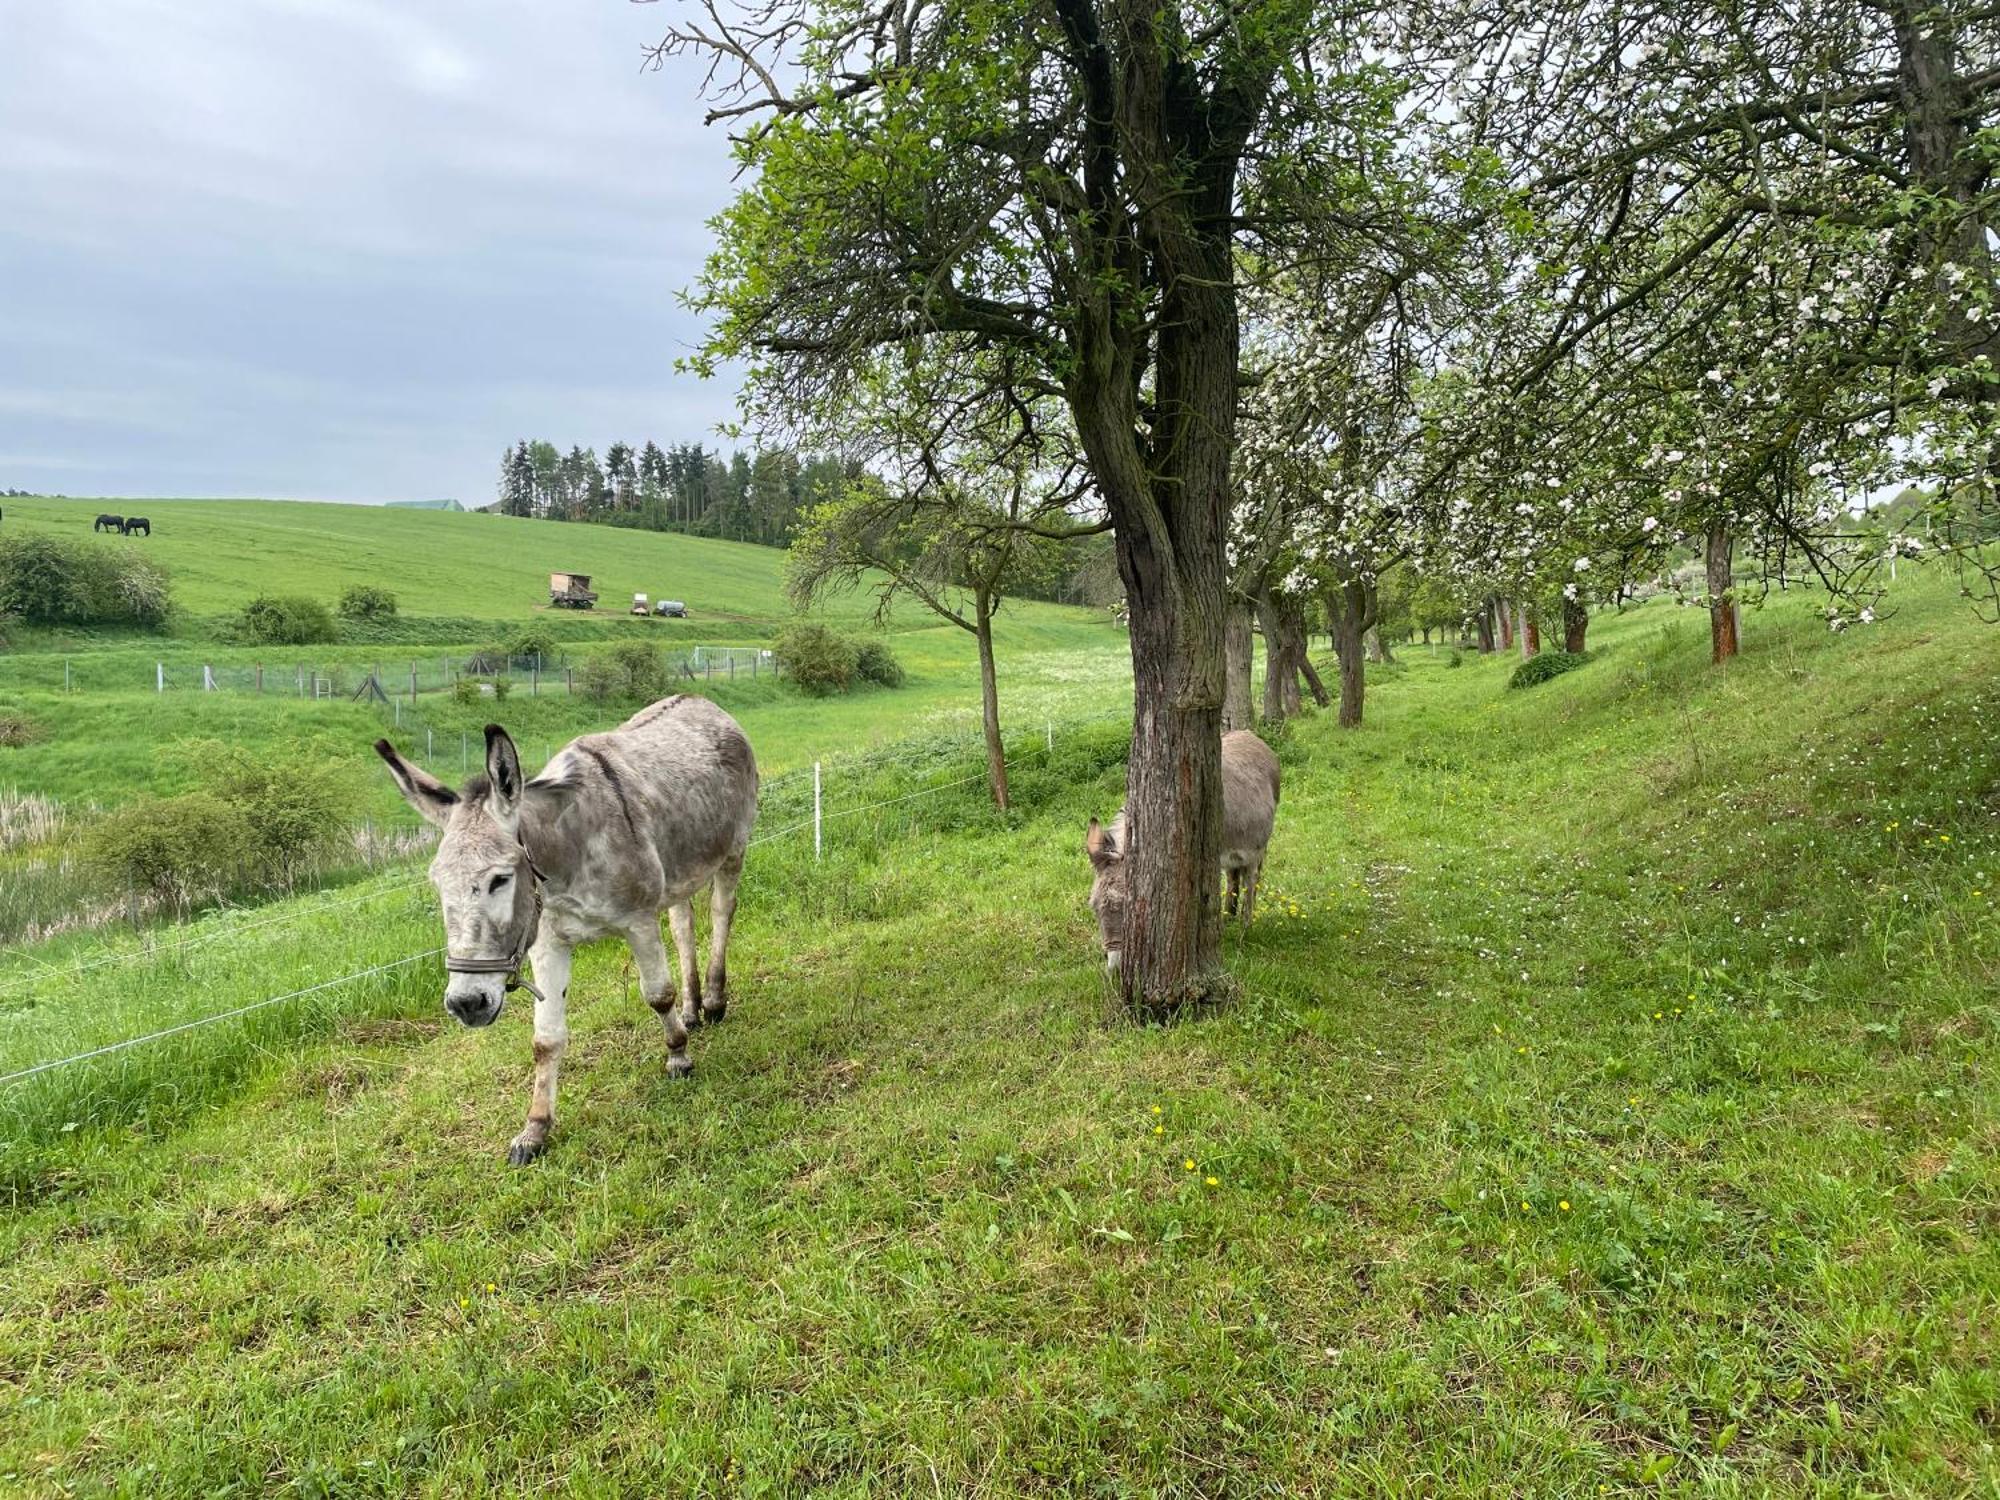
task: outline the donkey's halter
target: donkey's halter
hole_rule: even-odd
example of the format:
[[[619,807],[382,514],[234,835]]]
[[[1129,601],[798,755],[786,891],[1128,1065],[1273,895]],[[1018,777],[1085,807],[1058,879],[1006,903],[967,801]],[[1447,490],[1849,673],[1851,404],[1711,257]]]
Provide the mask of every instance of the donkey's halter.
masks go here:
[[[532,915],[511,955],[503,957],[465,957],[446,953],[445,968],[449,973],[487,974],[496,973],[505,975],[504,988],[507,993],[524,988],[539,1002],[546,998],[535,984],[520,975],[521,967],[536,937],[543,912],[543,875],[522,843],[530,876],[534,903]]]

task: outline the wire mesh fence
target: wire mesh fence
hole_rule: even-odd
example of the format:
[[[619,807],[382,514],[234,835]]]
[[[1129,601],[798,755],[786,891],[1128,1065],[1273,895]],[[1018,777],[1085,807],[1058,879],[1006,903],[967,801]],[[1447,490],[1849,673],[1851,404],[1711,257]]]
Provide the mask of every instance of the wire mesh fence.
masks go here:
[[[82,694],[142,690],[160,693],[225,692],[320,700],[376,697],[413,703],[425,694],[450,693],[469,679],[490,694],[518,691],[531,695],[573,695],[584,690],[583,667],[589,653],[515,654],[483,650],[457,655],[304,658],[269,662],[158,656],[150,660],[123,657],[61,660],[59,681],[53,660],[41,665],[35,686]],[[660,653],[667,675],[674,681],[711,683],[781,677],[781,667],[771,648],[699,644]]]

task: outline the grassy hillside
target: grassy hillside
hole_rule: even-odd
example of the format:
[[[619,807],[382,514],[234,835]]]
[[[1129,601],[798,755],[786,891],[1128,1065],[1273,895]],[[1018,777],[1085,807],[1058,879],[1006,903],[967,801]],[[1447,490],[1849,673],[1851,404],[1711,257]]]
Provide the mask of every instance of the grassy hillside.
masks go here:
[[[44,734],[26,747],[0,747],[0,789],[32,790],[75,803],[115,804],[139,793],[183,790],[187,775],[171,753],[182,740],[219,738],[242,744],[308,747],[335,771],[352,770],[376,789],[371,815],[397,815],[367,747],[380,734],[436,752],[440,774],[456,774],[461,736],[476,746],[484,722],[503,719],[535,760],[579,733],[610,727],[635,706],[566,696],[561,671],[551,672],[538,698],[522,682],[507,703],[455,704],[444,689],[445,664],[529,626],[554,634],[564,659],[575,661],[615,640],[646,639],[670,649],[696,642],[765,643],[794,617],[783,591],[784,552],[746,544],[491,516],[287,501],[142,501],[153,537],[103,537],[99,546],[143,548],[171,569],[178,601],[200,620],[177,638],[21,631],[13,653],[0,653],[0,710],[25,714]],[[977,711],[976,659],[972,638],[912,604],[888,621],[907,685],[815,702],[765,680],[706,679],[681,686],[713,695],[743,719],[767,768],[780,771],[860,745],[917,734],[968,733]],[[1100,613],[1020,600],[1006,606],[997,633],[1004,711],[1027,723],[1100,711],[1129,683],[1128,642]],[[332,603],[347,583],[377,582],[398,592],[404,617],[386,639],[364,627],[339,644],[292,647],[228,645],[215,639],[214,623],[259,591],[299,591]],[[2,526],[84,536],[106,501],[8,500]],[[547,609],[546,573],[557,567],[592,573],[605,605],[588,616]],[[400,710],[345,701],[371,669],[399,693],[414,662],[427,689]],[[634,590],[687,600],[690,621],[639,620],[619,612]],[[872,595],[833,598],[825,613],[844,631],[870,628]],[[338,675],[341,690],[326,702],[292,696],[298,670]],[[204,665],[232,686],[223,692],[199,692]],[[266,674],[262,696],[242,690],[258,667]],[[169,692],[155,692],[156,666],[164,664]]]
[[[196,615],[225,613],[260,591],[303,593],[330,600],[348,583],[367,582],[395,590],[406,615],[518,621],[548,605],[548,574],[560,570],[592,574],[600,611],[625,609],[634,591],[686,601],[696,622],[764,622],[789,613],[782,591],[784,554],[776,549],[702,538],[488,515],[285,501],[150,500],[137,502],[29,498],[7,500],[2,525],[86,536],[99,511],[127,507],[152,521],[151,537],[106,537],[104,543],[143,550],[171,570],[177,603]]]
[[[1349,735],[1316,717],[1283,738],[1286,789],[1258,927],[1228,944],[1247,997],[1220,1015],[1147,1029],[1114,1018],[1092,949],[1080,826],[1119,799],[1117,735],[1080,731],[1023,767],[1016,815],[999,820],[969,790],[856,818],[818,864],[797,838],[758,847],[746,875],[731,1021],[696,1037],[696,1079],[674,1086],[620,949],[581,958],[556,1146],[530,1171],[500,1164],[526,1099],[527,1033],[518,1013],[476,1035],[446,1026],[428,964],[11,1088],[0,1084],[0,1156],[15,1205],[0,1218],[0,1483],[22,1494],[632,1494],[1978,1494],[2000,1486],[2000,1274],[1995,884],[2000,641],[1937,588],[1873,630],[1833,638],[1801,607],[1748,614],[1745,658],[1715,673],[1696,623],[1659,604],[1596,626],[1589,666],[1525,693],[1503,688],[1510,662],[1412,652],[1375,679],[1368,725]],[[139,1008],[230,1004],[431,946],[438,928],[426,893],[387,890],[293,928],[245,932],[119,975]],[[17,1036],[104,984],[94,972],[12,1001]],[[26,1056],[0,1019],[0,1073]]]

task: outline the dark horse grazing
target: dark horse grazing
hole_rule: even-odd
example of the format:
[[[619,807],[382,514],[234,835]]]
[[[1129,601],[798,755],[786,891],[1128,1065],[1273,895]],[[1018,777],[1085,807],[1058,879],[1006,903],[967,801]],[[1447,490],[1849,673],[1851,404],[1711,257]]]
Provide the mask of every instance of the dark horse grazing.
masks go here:
[[[125,525],[125,518],[107,513],[102,513],[97,516],[93,526],[94,532],[101,532],[107,530],[115,530],[123,532]]]
[[[150,536],[150,524],[148,518],[142,517],[131,517],[124,519],[121,528],[121,534],[128,535],[138,532]]]

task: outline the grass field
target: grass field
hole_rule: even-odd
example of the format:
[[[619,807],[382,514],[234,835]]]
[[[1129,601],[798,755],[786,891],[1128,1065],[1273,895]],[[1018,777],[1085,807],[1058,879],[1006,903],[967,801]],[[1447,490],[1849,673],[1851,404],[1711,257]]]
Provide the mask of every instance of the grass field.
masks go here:
[[[968,788],[854,820],[819,864],[796,837],[752,851],[726,1027],[696,1034],[696,1079],[677,1086],[618,949],[582,956],[556,1144],[527,1172],[500,1163],[526,1099],[526,1027],[448,1028],[427,963],[0,1090],[0,1488],[23,1494],[1413,1494],[1978,1494],[1999,1487],[2000,1083],[1994,1075],[2000,639],[1936,587],[1872,630],[1830,637],[1803,604],[1747,614],[1745,657],[1716,673],[1697,622],[1659,604],[1595,625],[1589,666],[1527,693],[1504,690],[1508,662],[1413,652],[1373,681],[1368,724],[1346,735],[1318,716],[1282,737],[1287,784],[1258,928],[1228,945],[1247,997],[1227,1012],[1166,1028],[1115,1019],[1092,950],[1080,825],[1116,805],[1122,773],[1116,729],[1078,730],[1022,765],[1017,812],[1000,820]],[[249,932],[220,920],[210,943],[0,998],[0,1074],[128,993],[138,1022],[196,1004],[213,1011],[435,944],[429,896],[382,879],[356,906]]]
[[[783,553],[775,549],[694,537],[489,515],[285,501],[189,500],[110,501],[27,498],[6,501],[4,526],[87,537],[99,512],[134,510],[152,521],[151,537],[103,537],[102,545],[140,550],[169,569],[179,605],[194,617],[227,614],[256,592],[305,593],[332,602],[344,584],[363,581],[393,590],[405,615],[514,622],[536,611],[548,616],[548,574],[559,570],[590,574],[600,599],[597,614],[619,615],[637,591],[687,602],[693,627],[764,623],[789,613],[783,597]],[[680,622],[659,621],[659,633],[685,631]]]
[[[442,664],[529,626],[551,632],[573,660],[616,640],[647,639],[671,648],[698,642],[764,643],[794,617],[782,591],[784,553],[747,544],[481,515],[267,501],[144,501],[153,537],[103,538],[99,545],[146,548],[172,571],[177,598],[190,616],[172,637],[21,631],[17,650],[0,656],[0,711],[24,712],[46,735],[25,748],[0,748],[0,785],[109,806],[144,792],[180,791],[188,778],[174,747],[201,738],[308,751],[336,772],[365,778],[373,818],[402,815],[367,747],[384,732],[423,753],[427,729],[440,774],[457,773],[461,743],[475,747],[485,721],[503,719],[536,761],[578,733],[610,727],[635,707],[565,696],[559,671],[531,698],[524,682],[505,704],[458,705],[439,687]],[[912,605],[891,615],[888,638],[910,678],[898,691],[867,688],[818,702],[766,681],[707,679],[682,686],[713,695],[744,720],[766,768],[777,773],[863,745],[920,734],[964,735],[976,725],[977,685],[973,638]],[[1029,724],[1102,711],[1129,682],[1128,643],[1099,613],[1022,600],[1005,606],[997,632],[1004,711]],[[378,582],[399,593],[403,615],[388,638],[291,648],[231,645],[214,638],[216,623],[260,590],[305,592],[330,603],[351,582]],[[546,609],[546,573],[558,566],[592,572],[608,606],[638,589],[687,599],[690,621],[638,620],[610,608],[587,616]],[[84,534],[106,501],[8,500],[5,527]],[[393,693],[420,658],[427,690],[400,711],[344,701],[360,678],[377,667]],[[872,595],[836,596],[825,615],[852,634],[871,629]],[[304,703],[291,694],[298,669],[339,674],[341,700]],[[266,693],[198,691],[204,664],[240,682],[254,663],[266,669]],[[169,691],[155,692],[155,664],[165,664]]]

